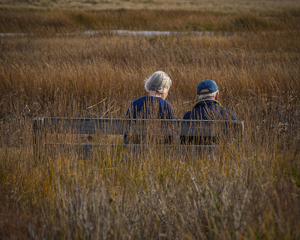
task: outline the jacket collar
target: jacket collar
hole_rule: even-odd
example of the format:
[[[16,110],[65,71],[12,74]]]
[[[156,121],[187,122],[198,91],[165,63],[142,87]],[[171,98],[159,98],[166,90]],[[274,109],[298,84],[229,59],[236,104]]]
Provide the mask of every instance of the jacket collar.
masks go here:
[[[222,107],[222,106],[217,100],[213,99],[204,99],[199,101],[194,105],[193,109],[195,108],[202,107],[208,105],[214,104],[219,105]]]

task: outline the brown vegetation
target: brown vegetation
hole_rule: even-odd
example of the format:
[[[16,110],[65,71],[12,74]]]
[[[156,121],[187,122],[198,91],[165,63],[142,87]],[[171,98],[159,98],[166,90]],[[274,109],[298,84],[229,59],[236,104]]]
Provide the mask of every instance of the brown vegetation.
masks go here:
[[[43,10],[50,11],[70,10],[73,11],[80,10],[89,11],[127,9],[139,10],[143,9],[154,10],[196,10],[207,11],[230,12],[254,12],[269,11],[288,10],[294,10],[300,7],[299,1],[295,0],[283,0],[285,1],[271,0],[250,1],[246,0],[210,0],[212,1],[204,0],[127,0],[86,0],[88,1],[74,0],[71,1],[67,0],[40,0],[36,1],[30,0],[0,0],[0,7],[6,9],[25,9],[37,11]]]
[[[1,135],[0,146],[0,238],[45,238],[138,239],[163,238],[176,239],[297,239],[300,235],[300,198],[300,166],[299,161],[300,129],[299,32],[285,31],[279,34],[274,32],[207,36],[184,34],[172,36],[133,37],[102,34],[88,37],[79,36],[31,35],[19,38],[3,36],[0,40],[0,127]],[[172,75],[173,85],[167,99],[174,107],[177,119],[194,105],[197,84],[204,79],[214,79],[220,87],[222,105],[234,111],[239,119],[245,121],[245,143],[243,148],[232,143],[222,142],[220,151],[212,156],[205,155],[185,157],[160,151],[150,151],[138,157],[122,152],[108,152],[94,161],[81,161],[71,156],[51,157],[35,161],[32,152],[32,116],[123,117],[130,101],[146,94],[142,81],[156,70],[163,70]]]
[[[117,10],[85,11],[71,11],[67,10],[63,11],[36,11],[20,9],[0,9],[0,33],[13,32],[48,34],[70,32],[75,32],[83,30],[107,30],[111,29],[142,30],[169,31],[189,32],[190,31],[220,31],[224,32],[247,31],[257,32],[264,31],[278,31],[295,30],[299,31],[299,17],[300,7],[288,10],[255,12],[250,12],[228,13],[221,11],[211,11],[195,10],[191,11],[183,10],[127,10],[123,9]]]

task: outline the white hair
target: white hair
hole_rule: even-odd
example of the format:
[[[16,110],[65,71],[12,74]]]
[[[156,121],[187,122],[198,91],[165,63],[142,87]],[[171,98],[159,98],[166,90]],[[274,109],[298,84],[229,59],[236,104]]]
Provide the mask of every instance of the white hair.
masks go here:
[[[198,100],[206,99],[209,98],[213,98],[214,99],[219,91],[218,90],[212,93],[198,95]]]
[[[148,92],[152,90],[152,91],[156,91],[160,93],[166,93],[169,89],[172,84],[172,81],[169,75],[166,73],[162,71],[158,71],[154,73],[149,77],[149,78],[145,80],[145,90]]]

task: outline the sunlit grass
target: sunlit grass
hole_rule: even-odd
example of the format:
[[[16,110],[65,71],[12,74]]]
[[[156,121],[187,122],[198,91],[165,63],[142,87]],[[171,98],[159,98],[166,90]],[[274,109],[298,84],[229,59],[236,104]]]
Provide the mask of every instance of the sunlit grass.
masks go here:
[[[250,239],[296,239],[299,235],[299,196],[300,192],[299,137],[300,98],[299,65],[299,33],[294,31],[256,33],[248,31],[246,35],[238,34],[227,36],[199,36],[191,34],[157,37],[140,37],[118,36],[101,34],[91,37],[45,36],[29,36],[21,38],[1,37],[0,44],[0,129],[1,133],[0,144],[0,238],[24,237],[55,239],[60,238],[109,238],[119,239],[174,238],[229,239],[241,238]],[[163,70],[172,76],[173,83],[167,100],[174,106],[176,118],[181,119],[186,111],[192,108],[196,100],[196,86],[202,79],[213,79],[219,84],[222,105],[234,111],[239,119],[245,121],[244,145],[223,141],[218,152],[213,155],[195,155],[149,149],[144,153],[106,151],[93,161],[77,159],[72,153],[45,157],[39,160],[34,159],[32,148],[32,129],[31,120],[34,116],[99,117],[123,118],[129,102],[146,94],[142,81],[156,70]]]

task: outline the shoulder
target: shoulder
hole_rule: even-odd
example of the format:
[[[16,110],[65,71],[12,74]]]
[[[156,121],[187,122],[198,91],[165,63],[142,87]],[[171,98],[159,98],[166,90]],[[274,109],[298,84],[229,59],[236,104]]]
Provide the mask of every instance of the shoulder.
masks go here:
[[[226,119],[231,120],[238,120],[234,112],[231,110],[224,108],[223,107],[223,111],[227,112],[226,113],[226,116],[224,116]]]
[[[136,105],[142,102],[146,101],[147,96],[143,96],[143,97],[138,98],[134,100],[129,104],[131,105]]]
[[[173,108],[171,104],[162,98],[158,97],[156,100],[161,104],[159,105],[162,105],[167,108]]]
[[[131,102],[136,102],[145,101],[146,100],[148,96],[147,95],[136,99],[133,101]]]
[[[183,117],[183,119],[191,119],[191,112],[193,111],[189,111],[185,113]]]
[[[230,117],[234,120],[238,120],[234,112],[230,110],[228,110],[229,112]]]
[[[172,108],[173,109],[172,105],[168,102],[164,100],[166,104],[166,105],[168,108]]]

